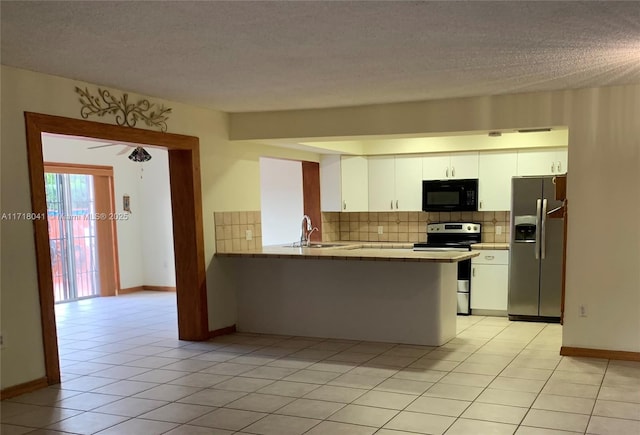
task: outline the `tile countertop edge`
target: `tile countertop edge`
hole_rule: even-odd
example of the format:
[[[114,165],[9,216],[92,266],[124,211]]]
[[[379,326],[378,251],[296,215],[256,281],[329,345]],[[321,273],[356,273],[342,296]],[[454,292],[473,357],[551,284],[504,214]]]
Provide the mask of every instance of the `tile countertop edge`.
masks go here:
[[[464,252],[449,251],[438,252],[414,251],[410,248],[412,244],[406,247],[399,248],[399,244],[391,244],[386,248],[369,248],[366,243],[362,242],[329,248],[299,248],[268,246],[254,250],[223,252],[218,252],[214,255],[221,257],[274,258],[317,260],[379,261],[414,262],[451,263],[462,261],[479,255],[479,252],[468,251]]]
[[[471,245],[472,250],[509,250],[509,243],[477,243],[479,244],[475,244]]]

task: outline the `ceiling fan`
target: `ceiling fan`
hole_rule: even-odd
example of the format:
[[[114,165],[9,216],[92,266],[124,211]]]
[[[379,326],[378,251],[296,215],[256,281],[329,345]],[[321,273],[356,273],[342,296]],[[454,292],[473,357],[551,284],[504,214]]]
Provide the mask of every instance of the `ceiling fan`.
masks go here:
[[[126,153],[129,148],[135,148],[128,157],[131,160],[135,162],[145,162],[150,161],[152,157],[143,147],[138,145],[125,144],[111,143],[106,144],[94,146],[92,147],[88,147],[88,149],[95,149],[112,146],[120,145],[124,145],[124,148],[115,155],[122,155]]]

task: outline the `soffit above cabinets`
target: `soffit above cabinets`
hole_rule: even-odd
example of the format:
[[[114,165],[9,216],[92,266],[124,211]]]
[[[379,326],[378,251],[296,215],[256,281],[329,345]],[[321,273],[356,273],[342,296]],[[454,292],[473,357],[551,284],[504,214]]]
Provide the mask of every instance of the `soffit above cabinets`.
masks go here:
[[[394,155],[470,151],[492,151],[516,149],[568,147],[568,129],[563,126],[546,131],[540,131],[523,133],[515,131],[501,132],[501,136],[491,136],[486,132],[477,132],[455,135],[419,137],[387,137],[369,138],[354,140],[311,141],[298,143],[273,141],[264,142],[271,145],[302,149],[320,154],[371,155]]]

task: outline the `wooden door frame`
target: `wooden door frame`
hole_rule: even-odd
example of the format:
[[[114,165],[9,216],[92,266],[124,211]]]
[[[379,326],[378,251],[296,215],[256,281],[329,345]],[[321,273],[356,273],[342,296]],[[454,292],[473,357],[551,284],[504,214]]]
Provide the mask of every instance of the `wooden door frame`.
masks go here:
[[[26,135],[32,211],[46,217],[46,203],[42,141],[42,134],[47,133],[164,147],[168,149],[173,225],[179,340],[205,340],[209,338],[206,281],[206,273],[204,255],[204,240],[199,152],[199,141],[197,137],[138,129],[37,113],[25,112]],[[46,377],[49,385],[60,383],[60,371],[54,306],[53,285],[47,219],[34,220],[34,233]]]

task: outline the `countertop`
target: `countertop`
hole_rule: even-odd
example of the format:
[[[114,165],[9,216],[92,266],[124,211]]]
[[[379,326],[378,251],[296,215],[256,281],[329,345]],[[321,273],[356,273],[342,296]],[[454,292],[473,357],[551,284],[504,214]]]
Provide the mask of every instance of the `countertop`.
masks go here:
[[[479,255],[478,252],[439,251],[435,252],[423,251],[412,251],[413,243],[401,243],[327,242],[331,247],[306,248],[282,246],[266,246],[253,250],[225,252],[217,252],[215,256],[226,257],[275,258],[316,259],[341,260],[358,260],[422,262],[450,263],[465,260]]]
[[[479,244],[474,244],[470,247],[474,250],[509,250],[509,243],[477,243]]]

